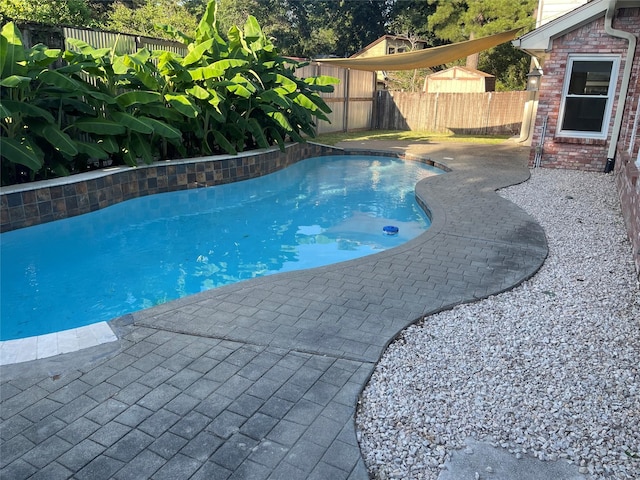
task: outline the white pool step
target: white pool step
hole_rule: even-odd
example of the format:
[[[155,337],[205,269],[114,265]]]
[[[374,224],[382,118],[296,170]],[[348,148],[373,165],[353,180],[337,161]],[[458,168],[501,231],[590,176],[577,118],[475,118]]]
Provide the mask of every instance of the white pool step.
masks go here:
[[[116,336],[106,321],[90,325],[48,334],[12,340],[0,341],[0,365],[6,365],[26,362],[71,352],[118,340]]]

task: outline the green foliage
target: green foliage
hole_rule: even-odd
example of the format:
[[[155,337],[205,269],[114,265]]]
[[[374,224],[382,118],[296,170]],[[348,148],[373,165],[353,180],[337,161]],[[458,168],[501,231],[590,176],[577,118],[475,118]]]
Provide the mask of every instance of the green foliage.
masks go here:
[[[386,33],[386,26],[394,0],[219,0],[219,19],[222,32],[226,32],[230,26],[243,24],[250,14],[259,19],[266,36],[271,38],[282,54],[301,57],[315,57],[323,55],[349,56]]]
[[[103,27],[108,30],[117,32],[135,34],[158,38],[166,38],[171,39],[174,37],[164,29],[158,27],[158,25],[166,25],[183,32],[193,31],[197,26],[197,18],[182,5],[172,0],[147,0],[143,4],[135,8],[131,8],[120,2],[113,3],[109,9]]]
[[[422,0],[399,1],[394,4],[390,14],[391,20],[388,27],[389,32],[406,37],[411,43],[411,50],[415,50],[417,41],[427,42],[428,47],[437,46],[442,42],[428,28],[426,19],[435,12],[435,7]],[[386,84],[388,89],[412,92],[423,91],[425,77],[432,73],[434,69],[415,69],[413,70],[387,72],[387,79]]]
[[[387,29],[389,33],[411,37],[417,37],[423,40],[429,41],[431,45],[435,46],[439,44],[438,39],[428,27],[427,18],[434,13],[436,7],[423,0],[410,0],[406,1],[399,1],[394,4],[391,11],[389,24]]]
[[[269,2],[261,2],[258,0],[219,0],[216,16],[219,24],[219,28],[221,32],[226,32],[234,26],[244,24],[250,15],[263,19],[266,31],[267,24],[264,20],[268,19],[272,19]]]
[[[150,52],[144,49],[132,54],[119,55],[115,53],[116,45],[111,49],[96,49],[82,41],[69,39],[73,50],[64,51],[64,58],[69,65],[57,70],[81,83],[85,77],[92,80],[86,83],[83,97],[88,108],[87,113],[77,120],[69,127],[77,136],[88,135],[99,148],[103,148],[113,161],[119,164],[123,163],[134,166],[141,160],[147,163],[162,157],[166,142],[179,142],[181,135],[179,130],[169,125],[163,113],[165,106],[164,98],[157,90],[156,70]]]
[[[530,56],[521,51],[514,48],[509,42],[495,47],[485,54],[480,55],[479,68],[481,71],[488,72],[496,76],[496,90],[501,91],[506,91],[521,90],[525,88],[531,60]]]
[[[412,92],[419,92],[423,90],[425,78],[432,73],[433,73],[431,69],[415,69],[413,70],[409,70],[393,72],[388,72],[387,80],[386,82],[388,90]]]
[[[435,6],[436,10],[428,19],[428,25],[435,35],[445,41],[456,42],[486,36],[516,28],[522,28],[523,34],[534,28],[535,20],[533,13],[538,3],[538,0],[427,0],[429,5]],[[481,53],[477,68],[496,76],[498,90],[521,89],[526,85],[526,74],[529,69],[529,56],[507,43]]]
[[[429,5],[436,6],[436,10],[428,19],[428,25],[435,35],[444,40],[455,42],[467,40],[473,36],[477,38],[509,30],[515,28],[522,28],[526,30],[533,28],[535,20],[532,15],[537,5],[537,0],[427,0]]]
[[[331,84],[338,81],[325,77],[303,80],[294,77],[294,69],[297,64],[280,56],[253,16],[249,16],[242,30],[235,26],[230,28],[225,42],[218,30],[216,3],[210,2],[193,38],[184,41],[190,52],[183,58],[167,52],[159,57],[158,70],[162,77],[163,93],[171,106],[186,116],[183,139],[186,150],[206,154],[217,153],[222,150],[232,154],[245,148],[264,147],[277,143],[282,147],[286,137],[300,142],[302,133],[313,136],[316,119],[328,120],[326,115],[330,110],[318,93],[332,90]]]
[[[281,57],[254,17],[249,16],[243,28],[230,27],[225,41],[219,33],[216,18],[216,1],[211,0],[192,37],[166,28],[185,43],[189,52],[184,58],[170,52],[141,50],[133,54],[119,54],[117,47],[97,49],[80,40],[68,39],[71,48],[63,52],[38,45],[30,49],[24,48],[19,32],[12,22],[4,26],[0,35],[1,95],[0,99],[2,178],[4,184],[82,171],[105,160],[118,164],[136,165],[158,159],[226,152],[232,154],[245,149],[279,144],[282,149],[286,139],[303,142],[303,135],[313,137],[317,120],[326,120],[330,110],[319,93],[332,91],[337,79],[326,77],[297,78],[293,73],[297,64]],[[67,64],[52,71],[50,66],[61,57]]]
[[[27,21],[43,23],[53,25],[86,26],[92,25],[94,18],[94,13],[90,5],[87,0],[0,0],[0,22],[4,23],[9,20],[18,21]]]
[[[61,57],[60,50],[51,50],[41,45],[29,49],[25,49],[19,32],[13,23],[9,23],[0,30],[0,81],[1,90],[0,153],[2,157],[2,183],[11,183],[25,179],[28,175],[32,180],[37,172],[43,172],[44,176],[67,173],[65,165],[79,152],[76,142],[61,128],[64,110],[77,101],[77,95],[71,90],[66,91],[60,88],[61,76],[48,70],[48,66]]]

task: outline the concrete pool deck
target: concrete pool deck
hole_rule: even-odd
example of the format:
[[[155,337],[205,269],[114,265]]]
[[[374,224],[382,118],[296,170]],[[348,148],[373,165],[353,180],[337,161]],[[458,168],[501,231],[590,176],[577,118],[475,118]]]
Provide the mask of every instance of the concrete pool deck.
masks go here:
[[[419,237],[393,250],[332,266],[259,278],[206,292],[130,315],[111,323],[120,340],[48,359],[0,367],[0,478],[230,479],[368,479],[356,438],[354,420],[358,397],[385,348],[403,328],[424,316],[509,289],[535,274],[548,253],[544,231],[527,213],[493,193],[497,189],[528,180],[526,161],[529,149],[512,144],[488,145],[370,142],[345,146],[423,155],[452,168],[451,172],[422,181],[416,191],[431,211],[432,227]]]

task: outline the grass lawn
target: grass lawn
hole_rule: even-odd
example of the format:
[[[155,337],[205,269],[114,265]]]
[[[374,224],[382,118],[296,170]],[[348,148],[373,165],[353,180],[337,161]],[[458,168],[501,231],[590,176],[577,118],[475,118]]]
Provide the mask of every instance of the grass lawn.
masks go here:
[[[500,136],[485,136],[457,135],[453,133],[438,133],[423,131],[394,131],[372,130],[374,131],[344,132],[339,132],[319,135],[315,138],[309,140],[327,145],[335,145],[339,142],[346,141],[388,140],[442,142],[457,142],[489,144],[499,144],[512,137],[506,135]]]

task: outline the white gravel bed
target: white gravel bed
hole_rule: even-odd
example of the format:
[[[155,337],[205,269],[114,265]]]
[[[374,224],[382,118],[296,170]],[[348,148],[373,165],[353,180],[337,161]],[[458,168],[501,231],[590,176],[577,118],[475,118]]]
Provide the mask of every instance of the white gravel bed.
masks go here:
[[[511,291],[431,316],[408,328],[385,352],[363,394],[356,421],[362,453],[372,478],[435,479],[454,449],[464,448],[467,437],[505,447],[516,456],[533,455],[542,460],[572,461],[588,479],[640,479],[640,292],[612,175],[543,169],[533,171],[530,181],[498,192],[530,213],[545,229],[550,249],[546,262],[536,275]]]

